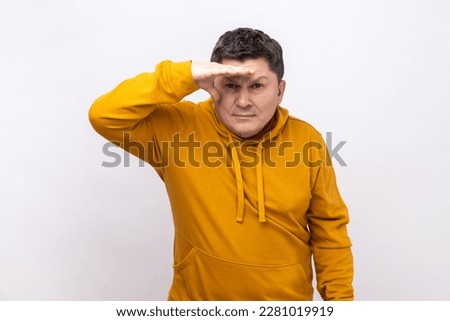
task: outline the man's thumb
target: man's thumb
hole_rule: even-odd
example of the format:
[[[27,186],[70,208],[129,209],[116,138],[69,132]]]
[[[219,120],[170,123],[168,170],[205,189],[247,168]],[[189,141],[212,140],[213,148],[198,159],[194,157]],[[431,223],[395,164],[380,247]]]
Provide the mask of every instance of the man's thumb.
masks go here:
[[[220,101],[220,95],[218,91],[214,86],[210,86],[210,87],[204,89],[211,95],[211,96],[214,102],[217,103]]]

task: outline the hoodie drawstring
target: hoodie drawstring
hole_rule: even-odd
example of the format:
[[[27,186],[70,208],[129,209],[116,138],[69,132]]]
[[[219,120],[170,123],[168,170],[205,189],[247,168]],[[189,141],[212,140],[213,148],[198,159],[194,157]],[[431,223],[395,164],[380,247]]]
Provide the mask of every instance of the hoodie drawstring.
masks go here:
[[[262,154],[262,145],[261,141],[258,145],[257,150],[257,154],[259,158],[257,164],[257,185],[258,201],[258,205],[259,221],[262,222],[266,222],[265,209],[264,192],[264,188],[262,170],[262,161],[263,163]]]
[[[235,147],[233,146],[231,151],[233,164],[235,170],[237,191],[237,212],[235,218],[237,222],[242,222],[244,214],[244,200],[245,200],[243,183],[242,174],[239,157]],[[257,177],[257,186],[258,206],[259,222],[266,222],[265,208],[264,197],[264,189],[262,169],[262,143],[260,142],[257,147],[257,152],[258,158],[256,167]],[[231,135],[229,136],[230,144],[232,141]]]
[[[237,199],[238,197],[237,209],[236,218],[235,218],[237,222],[241,222],[243,221],[244,211],[244,194],[243,185],[242,174],[239,160],[236,149],[235,147],[232,147],[232,155],[233,165],[235,169],[236,180],[237,188]],[[231,138],[230,136],[230,140],[231,142]]]

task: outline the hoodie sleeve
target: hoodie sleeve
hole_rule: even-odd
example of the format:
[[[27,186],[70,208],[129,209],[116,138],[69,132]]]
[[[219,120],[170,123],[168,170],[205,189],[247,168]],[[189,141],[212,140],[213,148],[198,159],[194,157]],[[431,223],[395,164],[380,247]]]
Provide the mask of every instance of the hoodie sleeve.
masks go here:
[[[314,159],[321,159],[320,166],[311,169],[315,172],[315,180],[312,190],[312,196],[308,216],[308,221],[311,237],[311,243],[317,279],[317,288],[323,300],[353,300],[354,296],[352,284],[353,280],[353,258],[351,250],[351,242],[347,232],[347,225],[349,222],[349,217],[347,208],[339,193],[337,185],[334,170],[325,144],[321,138],[320,143],[323,148],[315,150],[319,153]]]
[[[176,63],[169,61],[162,61],[156,68],[154,72],[140,74],[133,78],[124,81],[111,91],[95,100],[89,111],[89,119],[93,127],[100,135],[138,157],[143,159],[151,164],[151,160],[155,160],[153,153],[158,150],[157,146],[149,147],[156,142],[161,131],[169,131],[182,125],[186,120],[182,118],[187,114],[179,113],[184,108],[171,108],[186,96],[199,89],[191,74],[191,61]]]

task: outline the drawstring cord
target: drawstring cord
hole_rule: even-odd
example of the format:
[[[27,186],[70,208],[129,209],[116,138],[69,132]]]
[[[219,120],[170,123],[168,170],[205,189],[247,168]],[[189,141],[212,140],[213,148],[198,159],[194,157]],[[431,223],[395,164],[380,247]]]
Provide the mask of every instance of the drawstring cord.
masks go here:
[[[256,170],[257,172],[257,185],[258,201],[258,205],[259,221],[262,222],[266,222],[265,209],[264,192],[264,188],[262,170],[262,161],[263,163],[262,154],[262,144],[261,141],[258,145],[257,150],[257,154],[259,157]]]
[[[233,165],[235,169],[236,180],[237,188],[237,199],[238,197],[237,209],[236,218],[235,218],[237,222],[241,222],[243,221],[244,211],[244,194],[243,185],[242,174],[239,160],[236,149],[235,147],[232,147],[232,155]],[[231,143],[231,136],[229,136],[229,139]]]
[[[233,147],[231,151],[233,164],[235,170],[237,191],[237,212],[235,218],[237,222],[243,222],[244,210],[244,192],[242,174],[240,163],[236,147]],[[259,157],[256,167],[257,177],[257,186],[258,206],[259,222],[266,222],[265,208],[264,193],[264,189],[262,167],[262,143],[260,142],[257,147],[257,154]],[[232,142],[231,136],[229,134],[229,141]]]

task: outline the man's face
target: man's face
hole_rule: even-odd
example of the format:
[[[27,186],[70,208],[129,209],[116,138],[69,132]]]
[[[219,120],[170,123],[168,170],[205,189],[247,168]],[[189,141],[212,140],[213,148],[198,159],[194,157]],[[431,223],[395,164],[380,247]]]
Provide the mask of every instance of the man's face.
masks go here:
[[[215,102],[216,109],[216,113],[221,122],[230,130],[242,138],[248,138],[259,133],[270,120],[273,116],[277,107],[281,102],[284,93],[285,85],[285,81],[278,82],[277,75],[269,69],[268,61],[264,58],[257,58],[255,59],[247,59],[243,61],[232,59],[223,59],[221,63],[227,65],[252,68],[255,72],[253,75],[245,77],[229,77],[225,76],[216,78],[214,84],[220,95],[220,100]]]

